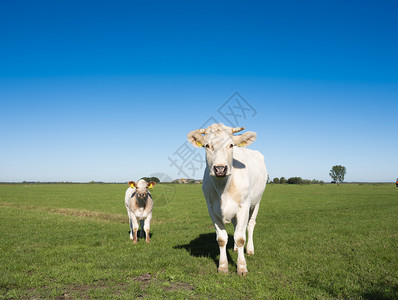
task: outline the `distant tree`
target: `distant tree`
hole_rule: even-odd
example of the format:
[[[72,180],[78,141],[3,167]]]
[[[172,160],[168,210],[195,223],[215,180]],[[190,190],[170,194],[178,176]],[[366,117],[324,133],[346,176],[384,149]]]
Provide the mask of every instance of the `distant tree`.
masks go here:
[[[301,184],[303,183],[303,179],[300,177],[292,177],[288,179],[288,184]]]
[[[161,181],[156,177],[143,177],[140,179],[143,179],[148,182],[153,181],[157,184],[158,183]]]
[[[160,181],[160,179],[156,177],[150,177],[150,181],[154,181],[157,185]]]
[[[280,184],[286,184],[287,182],[286,178],[285,177],[281,177],[280,180]]]
[[[346,168],[343,166],[339,165],[334,165],[330,171],[329,175],[332,179],[334,181],[338,183],[340,182],[340,183],[344,181],[344,177],[346,173]]]
[[[280,182],[279,177],[278,179],[277,177],[273,179],[273,183],[275,184],[279,184]]]

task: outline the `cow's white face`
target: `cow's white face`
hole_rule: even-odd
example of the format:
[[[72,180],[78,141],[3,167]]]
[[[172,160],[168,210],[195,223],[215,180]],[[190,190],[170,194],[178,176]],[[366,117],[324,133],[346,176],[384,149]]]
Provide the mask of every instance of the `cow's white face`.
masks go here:
[[[146,199],[148,195],[148,188],[152,188],[156,183],[152,181],[149,183],[144,180],[145,179],[141,179],[136,183],[132,181],[131,181],[127,184],[131,187],[136,189],[136,197],[139,199]]]
[[[214,176],[222,178],[231,174],[232,166],[233,155],[233,151],[234,143],[232,138],[232,134],[228,134],[225,132],[220,132],[216,133],[211,133],[204,136],[204,146],[206,153],[206,160],[211,176]]]
[[[204,147],[206,151],[206,160],[210,175],[221,179],[231,175],[232,169],[234,146],[246,146],[253,142],[256,138],[256,134],[253,132],[248,132],[242,135],[234,136],[233,133],[238,132],[244,129],[243,127],[234,128],[228,127],[222,124],[213,124],[207,128],[191,131],[188,135],[188,139],[195,147]]]

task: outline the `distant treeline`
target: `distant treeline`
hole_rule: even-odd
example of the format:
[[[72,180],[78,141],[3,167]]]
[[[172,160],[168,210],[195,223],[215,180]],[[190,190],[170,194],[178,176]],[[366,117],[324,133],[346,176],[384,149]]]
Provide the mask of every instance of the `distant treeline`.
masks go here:
[[[322,184],[320,185],[324,184],[324,181],[320,180],[312,179],[314,180],[303,179],[300,177],[293,177],[286,179],[285,177],[277,178],[277,177],[270,181],[270,183],[277,184]]]

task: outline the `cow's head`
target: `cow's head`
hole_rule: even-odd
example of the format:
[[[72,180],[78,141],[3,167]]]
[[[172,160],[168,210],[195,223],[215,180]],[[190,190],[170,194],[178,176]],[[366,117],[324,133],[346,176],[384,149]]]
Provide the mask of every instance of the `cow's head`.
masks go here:
[[[148,195],[148,188],[152,188],[156,183],[153,181],[149,182],[149,183],[144,180],[145,179],[141,179],[136,183],[133,181],[129,181],[128,184],[131,188],[135,188],[136,190],[136,197],[139,199],[146,199]]]
[[[234,146],[245,147],[252,143],[256,138],[256,132],[247,132],[241,135],[234,136],[233,134],[243,130],[245,128],[241,127],[232,128],[221,124],[214,124],[204,129],[200,129],[192,131],[188,134],[188,141],[196,147],[204,147],[206,151],[206,159],[210,174],[212,176],[220,178],[224,178],[231,174],[232,167]]]

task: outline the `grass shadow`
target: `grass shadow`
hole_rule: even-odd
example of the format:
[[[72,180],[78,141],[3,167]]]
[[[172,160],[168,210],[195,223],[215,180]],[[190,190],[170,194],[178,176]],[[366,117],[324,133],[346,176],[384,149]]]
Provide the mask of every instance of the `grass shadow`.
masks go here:
[[[383,283],[378,286],[376,286],[375,290],[364,293],[363,293],[362,297],[365,299],[374,299],[379,300],[394,299],[398,299],[398,285],[388,285],[384,283]]]
[[[192,240],[187,244],[174,246],[173,249],[184,249],[189,252],[191,256],[196,257],[210,257],[218,267],[219,257],[219,247],[216,240],[216,233],[214,232],[212,233],[200,234],[198,237]],[[234,240],[232,235],[228,235],[227,252],[227,257],[229,263],[236,267],[236,265],[232,259],[230,255],[228,250],[234,248]]]

